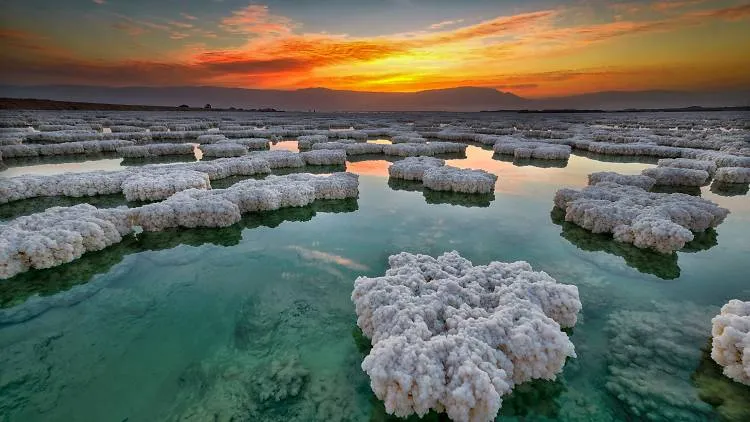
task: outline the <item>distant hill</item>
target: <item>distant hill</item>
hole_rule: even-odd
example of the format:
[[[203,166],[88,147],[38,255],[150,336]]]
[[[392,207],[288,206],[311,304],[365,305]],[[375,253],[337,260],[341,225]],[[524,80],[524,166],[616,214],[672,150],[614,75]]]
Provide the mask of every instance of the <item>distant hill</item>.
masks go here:
[[[713,107],[750,105],[750,91],[714,92],[645,91],[633,92],[604,92],[564,97],[540,99],[528,99],[489,88],[463,87],[402,93],[349,91],[314,88],[288,91],[214,87],[111,87],[54,85],[50,86],[7,86],[0,86],[0,97],[15,98],[31,98],[72,102],[115,104],[131,104],[173,107],[184,104],[194,108],[209,104],[216,108],[271,108],[290,111],[449,111],[513,110],[550,109],[598,109],[607,110],[633,108],[669,108],[694,106]]]

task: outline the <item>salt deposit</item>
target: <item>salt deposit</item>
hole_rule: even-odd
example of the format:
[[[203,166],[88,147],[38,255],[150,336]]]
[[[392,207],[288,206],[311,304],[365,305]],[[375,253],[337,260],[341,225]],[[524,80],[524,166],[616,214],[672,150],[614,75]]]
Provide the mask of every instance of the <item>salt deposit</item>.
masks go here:
[[[750,386],[750,301],[731,300],[722,307],[720,314],[712,319],[712,349],[711,356],[714,361],[723,367],[724,374],[733,380]]]
[[[300,153],[300,154],[307,165],[346,165],[346,153],[344,150],[334,149],[329,150],[314,150]]]
[[[193,188],[198,189],[209,189],[211,188],[208,174],[201,172],[190,170],[176,170],[166,169],[162,171],[155,169],[151,171],[141,172],[137,172],[127,177],[122,183],[121,187],[126,200],[131,201],[155,201],[164,199],[180,191]]]
[[[494,153],[505,155],[512,155],[516,158],[527,158],[551,160],[567,160],[571,152],[571,147],[566,145],[559,145],[540,142],[534,142],[500,141],[494,144],[493,149]]]
[[[622,185],[610,182],[600,182],[593,186],[589,186],[579,191],[568,189],[560,189],[555,196],[555,205],[565,211],[565,219],[595,233],[612,233],[615,240],[627,243],[631,243],[640,248],[650,248],[663,253],[670,253],[681,248],[695,237],[692,232],[702,232],[709,228],[718,226],[730,212],[726,209],[719,207],[715,203],[701,198],[683,194],[650,193],[639,187]]]
[[[723,167],[718,169],[715,175],[715,181],[719,183],[736,183],[745,184],[750,183],[750,168],[746,167]]]
[[[261,138],[231,138],[233,139],[221,140],[216,143],[221,144],[228,143],[237,144],[245,146],[248,150],[265,150],[269,148],[269,139]]]
[[[656,180],[650,177],[642,175],[623,175],[613,172],[596,172],[588,175],[588,185],[595,185],[601,182],[611,182],[622,185],[627,185],[636,186],[648,191],[655,185]]]
[[[197,137],[197,142],[200,144],[212,144],[222,140],[226,139],[225,135],[221,134],[203,134],[198,136]]]
[[[5,225],[0,225],[0,278],[8,278],[31,269],[40,269],[52,267],[73,261],[89,251],[96,251],[121,241],[122,237],[132,230],[127,223],[127,212],[122,209],[99,209],[86,203],[70,207],[53,207],[43,212],[18,218]]]
[[[358,177],[350,173],[336,173],[328,176],[318,176],[310,174],[295,174],[283,176],[270,176],[262,180],[247,180],[239,182],[226,189],[203,190],[191,189],[182,191],[159,203],[145,205],[130,210],[130,218],[133,223],[148,231],[158,231],[174,227],[226,227],[239,221],[242,213],[275,210],[280,208],[305,206],[318,199],[339,199],[352,198],[358,195]]]
[[[656,167],[643,170],[642,174],[655,180],[657,185],[672,186],[702,186],[708,183],[710,177],[708,172],[703,170],[697,170],[689,168],[665,167]]]
[[[482,170],[464,169],[448,166],[426,168],[424,172],[422,181],[425,187],[435,190],[442,191],[448,191],[470,193],[490,193],[494,191],[494,187],[497,180],[497,176]]]
[[[301,155],[292,151],[276,150],[266,151],[251,152],[250,156],[264,160],[268,162],[271,169],[284,168],[290,168],[303,167],[305,163]]]
[[[666,167],[683,168],[706,171],[711,176],[713,176],[717,168],[716,164],[710,161],[682,158],[677,158],[675,159],[659,159],[658,164],[659,167]]]
[[[518,384],[534,379],[555,379],[568,357],[575,357],[574,346],[560,327],[574,327],[581,307],[577,286],[560,284],[544,272],[534,272],[529,264],[522,261],[511,263],[493,262],[486,266],[474,266],[455,251],[436,258],[406,253],[391,256],[385,276],[376,278],[360,277],[355,281],[352,297],[358,317],[357,323],[374,346],[362,364],[362,369],[370,376],[372,389],[377,397],[384,401],[387,412],[402,417],[412,414],[423,416],[431,409],[445,413],[454,421],[491,421],[496,417],[504,397]]]
[[[393,178],[408,180],[413,180],[422,181],[425,170],[436,167],[441,167],[445,164],[444,160],[428,157],[418,156],[420,157],[408,157],[402,160],[397,161],[390,165],[389,169],[389,176]]]
[[[189,155],[194,154],[194,148],[192,144],[180,143],[165,143],[161,144],[153,144],[134,146],[118,147],[116,151],[119,156],[126,158],[141,158],[157,156],[174,155]]]
[[[0,179],[0,204],[28,198],[52,196],[62,196],[79,197],[123,193],[123,182],[130,178],[136,177],[138,189],[147,189],[144,184],[153,183],[156,191],[168,192],[168,188],[160,187],[166,173],[190,171],[203,173],[210,179],[220,179],[232,176],[245,176],[271,173],[268,161],[247,156],[242,157],[217,159],[209,162],[200,162],[166,165],[154,165],[119,171],[100,171],[80,173],[68,173],[46,176],[29,175]],[[204,177],[192,177],[192,182],[186,182],[185,186],[207,188],[203,181]],[[144,198],[150,200],[163,199],[159,195],[149,195]],[[133,193],[133,198],[141,198],[141,194]],[[185,175],[192,173],[181,173]]]
[[[300,136],[297,138],[298,144],[298,149],[310,149],[314,144],[328,142],[328,136],[324,135],[309,135],[305,136]]]
[[[248,153],[248,147],[239,144],[222,142],[220,143],[216,143],[200,146],[204,157],[236,157],[244,155]]]
[[[383,145],[383,152],[387,155],[407,157],[410,156],[428,156],[452,153],[463,153],[466,149],[467,146],[463,144],[447,142],[431,142],[429,143],[406,143],[387,145]]]

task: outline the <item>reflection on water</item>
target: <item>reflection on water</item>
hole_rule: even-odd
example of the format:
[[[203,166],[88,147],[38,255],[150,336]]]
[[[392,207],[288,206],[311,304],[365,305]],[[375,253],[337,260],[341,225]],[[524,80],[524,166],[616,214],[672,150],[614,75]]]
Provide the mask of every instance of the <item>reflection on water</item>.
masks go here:
[[[710,191],[718,195],[723,196],[742,196],[747,194],[750,189],[750,184],[726,183],[718,182],[714,181],[710,187]]]
[[[645,274],[651,274],[665,280],[671,280],[679,278],[678,253],[663,254],[647,249],[637,248],[631,244],[615,241],[611,234],[601,233],[593,233],[573,223],[565,221],[565,211],[554,207],[550,214],[551,222],[562,227],[560,235],[581,250],[596,252],[600,251],[624,258],[627,265]],[[680,252],[697,252],[710,249],[718,244],[718,234],[713,228],[704,232],[695,234],[694,240],[686,244]]]
[[[723,377],[702,350],[710,337],[710,319],[728,298],[750,298],[745,261],[750,249],[750,206],[745,196],[721,197],[705,186],[700,193],[733,211],[719,228],[699,235],[679,253],[665,256],[613,241],[610,235],[595,235],[550,213],[554,193],[559,187],[585,187],[588,173],[605,170],[637,175],[650,165],[634,162],[603,162],[573,154],[565,167],[520,166],[493,158],[492,150],[470,145],[464,159],[449,160],[449,165],[483,169],[499,175],[496,193],[488,198],[426,190],[419,183],[387,180],[387,168],[396,157],[350,157],[346,169],[360,174],[360,198],[347,201],[318,201],[310,206],[245,216],[240,223],[224,229],[183,229],[129,236],[119,244],[54,269],[34,271],[0,282],[0,412],[8,421],[162,421],[189,420],[330,421],[393,421],[373,394],[359,365],[370,344],[355,327],[356,318],[350,296],[354,278],[384,274],[389,254],[405,251],[435,255],[454,248],[475,263],[525,260],[564,283],[577,284],[583,305],[579,323],[570,333],[579,358],[569,359],[557,380],[524,383],[505,399],[499,421],[635,421],[647,414],[662,420],[746,420],[750,392]],[[50,206],[97,200],[100,206],[127,205],[117,195],[103,198],[42,198],[0,206],[0,219],[30,213]],[[294,170],[332,172],[344,169],[313,166]],[[245,178],[231,178],[211,183],[217,189]],[[421,420],[446,420],[445,416],[432,413]]]
[[[170,229],[160,232],[143,232],[125,237],[122,242],[100,251],[85,254],[82,258],[54,268],[29,271],[0,283],[0,308],[8,308],[22,303],[30,296],[37,294],[46,296],[67,290],[76,285],[88,282],[94,275],[107,272],[113,266],[122,261],[123,257],[138,252],[172,249],[180,245],[197,246],[208,244],[228,247],[239,244],[242,238],[242,230],[260,227],[276,227],[287,221],[309,221],[319,213],[345,213],[357,211],[358,207],[355,198],[345,200],[321,200],[304,207],[286,208],[273,212],[244,215],[240,222],[225,228]]]
[[[27,199],[0,204],[0,221],[6,221],[17,217],[31,214],[41,212],[48,208],[55,206],[71,206],[84,203],[88,203],[100,208],[112,208],[120,206],[134,205],[134,203],[128,203],[123,195],[115,194],[113,195],[104,195],[89,197],[43,197]]]
[[[467,207],[488,207],[495,198],[494,193],[488,194],[473,194],[456,192],[440,191],[425,188],[421,182],[390,178],[388,181],[388,185],[391,189],[404,191],[421,192],[428,204],[445,204],[462,206]]]
[[[492,158],[501,161],[509,162],[519,167],[530,166],[542,168],[564,168],[568,165],[568,160],[550,160],[526,158],[522,159],[515,158],[512,156],[500,154],[494,154]]]

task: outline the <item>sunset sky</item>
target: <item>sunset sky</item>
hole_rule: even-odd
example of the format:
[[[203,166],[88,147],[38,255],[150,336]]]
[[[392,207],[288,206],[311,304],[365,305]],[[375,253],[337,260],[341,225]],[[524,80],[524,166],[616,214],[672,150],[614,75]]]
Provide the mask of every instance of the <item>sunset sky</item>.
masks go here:
[[[460,86],[490,87],[528,97],[545,97],[608,90],[672,89],[677,90],[714,90],[750,87],[750,1],[544,1],[540,0],[486,1],[358,0],[249,2],[236,0],[0,0],[0,84],[75,84],[121,86],[153,86],[198,85],[290,89],[313,87],[367,91],[412,91]]]

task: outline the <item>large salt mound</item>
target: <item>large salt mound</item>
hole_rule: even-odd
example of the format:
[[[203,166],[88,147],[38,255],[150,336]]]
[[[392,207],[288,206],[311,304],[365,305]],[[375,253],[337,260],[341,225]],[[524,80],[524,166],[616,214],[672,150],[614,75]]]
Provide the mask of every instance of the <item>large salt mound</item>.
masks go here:
[[[750,183],[750,168],[744,167],[723,167],[718,169],[715,175],[715,181],[721,183],[738,183],[745,184]]]
[[[5,225],[0,225],[0,278],[7,278],[30,269],[48,268],[72,261],[82,256],[85,252],[101,250],[108,246],[121,241],[122,236],[130,232],[131,228],[127,221],[127,212],[122,209],[99,209],[86,203],[70,207],[53,207],[43,212],[18,218]]]
[[[126,158],[139,158],[169,155],[187,155],[194,154],[194,149],[192,144],[181,143],[165,143],[161,144],[154,144],[135,146],[118,147],[116,151],[119,156]]]
[[[609,182],[600,182],[593,186],[589,186],[579,191],[568,189],[561,189],[556,193],[554,201],[556,206],[565,211],[565,219],[595,233],[612,233],[615,240],[627,243],[631,243],[640,248],[651,248],[663,253],[670,253],[681,248],[695,237],[692,232],[702,232],[709,228],[718,226],[730,212],[726,209],[721,207],[710,201],[701,198],[683,194],[650,193],[643,189],[635,186],[627,186]]]
[[[268,162],[271,169],[284,168],[290,168],[303,167],[305,163],[301,155],[292,151],[276,150],[266,151],[251,152],[250,157],[259,158]]]
[[[122,193],[125,180],[134,176],[140,178],[139,186],[150,183],[154,185],[156,190],[168,192],[157,186],[169,182],[161,181],[167,173],[191,171],[205,173],[209,179],[220,179],[232,176],[245,176],[270,173],[269,162],[245,155],[244,157],[219,159],[208,162],[198,162],[182,164],[144,166],[140,168],[117,171],[99,171],[80,173],[65,173],[57,175],[43,176],[31,175],[0,179],[0,204],[18,200],[37,197],[58,196],[81,197]],[[194,187],[204,187],[203,176],[198,180],[197,176],[185,186]],[[148,200],[163,199],[163,195],[147,198]],[[140,195],[135,194],[134,198]]]
[[[721,308],[721,313],[712,319],[712,333],[713,339],[711,356],[715,362],[724,367],[723,371],[725,375],[735,381],[745,384],[750,386],[750,302],[745,302],[738,300],[731,300]]]
[[[321,150],[314,150],[300,153],[300,154],[307,165],[346,165],[346,152],[343,150],[335,149],[327,150],[323,149]]]
[[[325,135],[308,135],[304,136],[300,136],[297,138],[298,144],[298,149],[309,149],[315,144],[328,142],[328,137]]]
[[[384,144],[375,144],[355,141],[353,142],[323,142],[312,145],[312,150],[345,150],[347,155],[381,154],[383,153]]]
[[[428,157],[419,156],[417,157],[408,157],[402,160],[397,161],[390,165],[389,170],[389,176],[393,178],[408,180],[413,180],[422,181],[424,171],[430,168],[441,167],[445,164],[444,160]]]
[[[490,193],[494,191],[494,187],[497,180],[497,176],[482,170],[463,169],[450,166],[443,166],[441,167],[432,167],[425,170],[422,179],[424,186],[430,189],[441,191],[448,191],[470,193]]]
[[[668,159],[658,159],[658,167],[666,167],[683,168],[706,171],[711,176],[713,176],[717,169],[716,165],[713,161],[682,158]]]
[[[571,147],[567,145],[550,144],[541,142],[518,142],[500,141],[493,146],[493,151],[498,154],[505,155],[512,155],[516,158],[527,158],[553,160],[567,160],[571,152]]]
[[[588,175],[588,185],[595,185],[601,182],[610,182],[625,185],[637,186],[645,190],[650,190],[655,185],[656,181],[651,177],[640,175],[624,175],[613,172],[595,172]]]
[[[202,145],[205,144],[213,144],[226,139],[225,135],[221,134],[202,134],[204,135],[199,135],[197,138],[197,142]]]
[[[204,157],[236,157],[244,155],[248,153],[248,147],[239,144],[233,143],[220,142],[220,143],[209,144],[200,146]]]
[[[239,182],[226,189],[204,190],[191,189],[182,191],[161,202],[142,206],[130,210],[130,218],[133,223],[148,231],[158,231],[174,227],[226,227],[239,221],[242,213],[275,210],[280,208],[305,206],[318,199],[339,199],[352,198],[358,195],[358,177],[350,173],[336,173],[328,176],[318,176],[310,174],[295,174],[283,176],[270,176],[262,180],[247,180]]]
[[[558,283],[544,272],[534,272],[529,264],[521,261],[512,263],[493,262],[486,266],[474,266],[455,251],[436,258],[406,253],[391,256],[385,276],[376,278],[360,277],[355,281],[351,300],[356,304],[357,323],[374,346],[361,366],[371,379],[371,386],[377,397],[384,401],[387,413],[403,417],[415,413],[421,417],[431,409],[445,413],[455,421],[492,421],[502,405],[502,397],[510,393],[515,385],[534,379],[554,379],[561,370],[567,357],[575,357],[574,346],[560,327],[574,327],[581,307],[577,287]]]
[[[428,156],[452,153],[461,153],[465,151],[468,145],[449,142],[431,142],[429,143],[406,143],[387,145],[383,145],[383,153],[387,155],[407,157],[412,156]]]
[[[164,199],[180,191],[193,188],[198,189],[211,189],[208,173],[190,170],[164,170],[162,173],[157,170],[136,173],[126,178],[122,183],[122,191],[127,201],[154,201]]]
[[[135,145],[132,141],[118,140],[101,140],[99,141],[86,141],[68,142],[57,144],[27,145],[23,144],[13,145],[4,145],[0,146],[0,153],[6,158],[13,158],[39,156],[70,155],[83,154],[95,154],[105,152],[114,152],[119,148]]]
[[[221,140],[216,143],[219,144],[223,144],[227,143],[243,145],[250,150],[265,150],[269,148],[269,140],[264,138],[234,138],[232,139]]]
[[[642,174],[655,180],[657,185],[672,186],[703,186],[708,182],[710,177],[708,172],[703,170],[697,170],[688,168],[666,167],[656,167],[643,170]]]

